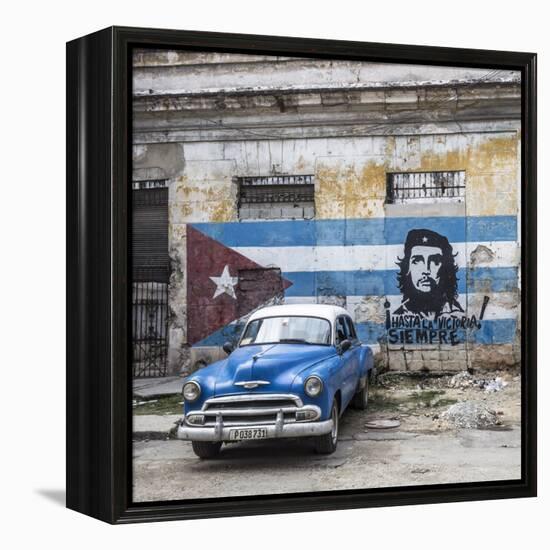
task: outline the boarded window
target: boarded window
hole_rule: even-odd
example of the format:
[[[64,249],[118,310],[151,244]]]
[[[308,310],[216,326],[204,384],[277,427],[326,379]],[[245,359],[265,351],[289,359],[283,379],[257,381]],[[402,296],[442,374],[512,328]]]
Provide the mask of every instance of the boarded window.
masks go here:
[[[465,195],[465,171],[437,171],[435,172],[423,172],[391,173],[387,174],[387,202],[395,204],[414,203],[428,203],[463,202]]]
[[[284,176],[249,177],[235,178],[238,184],[239,210],[239,219],[312,219],[314,215],[314,175],[286,175]]]

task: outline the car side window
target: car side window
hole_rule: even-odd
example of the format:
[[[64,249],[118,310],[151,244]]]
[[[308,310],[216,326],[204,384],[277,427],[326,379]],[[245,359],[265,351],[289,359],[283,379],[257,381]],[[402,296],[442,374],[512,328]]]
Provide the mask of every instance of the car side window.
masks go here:
[[[357,340],[357,336],[354,325],[350,317],[345,317],[345,322],[346,322],[348,338],[351,340]]]
[[[336,334],[336,344],[339,344],[344,340],[348,338],[348,333],[345,321],[344,322],[344,317],[338,317],[336,320],[336,326],[335,324]]]

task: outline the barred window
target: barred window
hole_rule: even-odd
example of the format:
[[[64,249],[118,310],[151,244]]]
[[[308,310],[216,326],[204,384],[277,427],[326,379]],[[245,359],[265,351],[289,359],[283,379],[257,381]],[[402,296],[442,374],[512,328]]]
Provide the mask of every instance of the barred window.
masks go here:
[[[238,185],[238,195],[239,219],[310,219],[314,217],[314,175],[281,175],[279,176],[242,177],[235,179]]]
[[[463,202],[465,195],[465,171],[436,171],[432,172],[391,173],[387,174],[387,202],[397,204],[429,202],[429,203],[446,202]]]
[[[132,188],[135,192],[137,190],[156,189],[163,189],[168,188],[168,179],[151,179],[149,180],[137,180],[132,182]]]

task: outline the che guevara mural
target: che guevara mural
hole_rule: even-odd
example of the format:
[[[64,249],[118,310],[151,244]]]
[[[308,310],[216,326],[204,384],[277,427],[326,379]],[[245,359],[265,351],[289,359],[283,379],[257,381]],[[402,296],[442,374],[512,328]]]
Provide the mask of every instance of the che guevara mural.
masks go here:
[[[489,299],[485,296],[480,314],[468,315],[459,300],[458,285],[458,266],[455,260],[457,255],[454,251],[446,236],[428,229],[413,229],[408,232],[404,245],[404,255],[396,261],[398,268],[397,281],[402,297],[401,303],[392,312],[390,303],[385,301],[387,338],[388,344],[447,344],[456,345],[463,341],[467,334],[479,328]]]

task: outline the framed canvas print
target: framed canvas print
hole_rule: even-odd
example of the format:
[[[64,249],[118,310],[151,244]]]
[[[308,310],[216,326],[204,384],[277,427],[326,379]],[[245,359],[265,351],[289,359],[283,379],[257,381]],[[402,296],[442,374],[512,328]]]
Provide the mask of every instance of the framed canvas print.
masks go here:
[[[116,27],[78,39],[67,44],[67,226],[68,230],[67,507],[112,523],[536,496],[536,58],[535,54]]]

